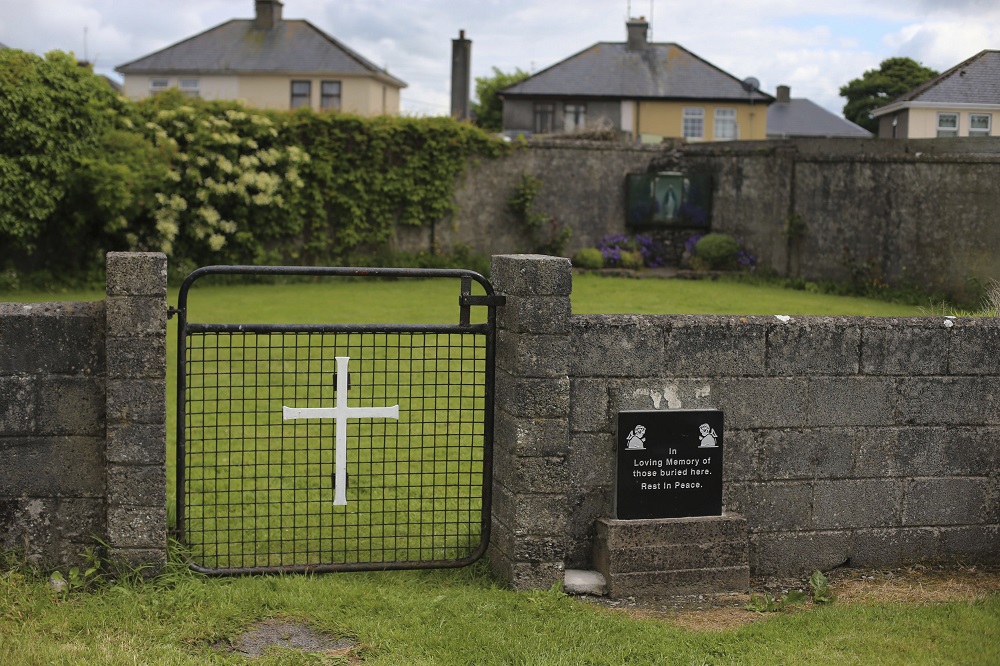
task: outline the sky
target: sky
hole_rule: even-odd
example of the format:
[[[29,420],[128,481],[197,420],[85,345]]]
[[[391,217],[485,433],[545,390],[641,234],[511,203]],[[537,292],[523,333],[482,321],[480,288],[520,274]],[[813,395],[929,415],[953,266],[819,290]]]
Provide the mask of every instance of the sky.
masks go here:
[[[472,42],[472,78],[491,75],[492,68],[538,72],[598,42],[624,42],[626,18],[644,16],[651,22],[651,41],[677,43],[740,79],[756,77],[763,91],[774,95],[777,85],[790,85],[792,98],[806,97],[840,116],[844,103],[838,88],[890,57],[906,56],[941,72],[985,49],[1000,49],[1000,2],[985,0],[842,0],[827,2],[792,0],[704,0],[694,3],[671,0],[311,0],[284,0],[283,17],[307,20],[410,85],[402,91],[403,112],[412,115],[447,115],[449,111],[451,43],[462,29]],[[177,42],[233,18],[252,18],[254,0],[0,0],[0,43],[42,55],[51,50],[71,51],[94,62],[96,71],[121,81],[114,68]]]

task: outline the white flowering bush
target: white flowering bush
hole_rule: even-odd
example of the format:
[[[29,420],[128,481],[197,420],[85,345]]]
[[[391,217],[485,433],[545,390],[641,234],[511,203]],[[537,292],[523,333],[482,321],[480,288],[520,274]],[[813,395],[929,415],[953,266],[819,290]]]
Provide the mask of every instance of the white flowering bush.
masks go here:
[[[168,174],[156,196],[153,214],[155,232],[145,242],[173,257],[183,257],[188,263],[263,262],[272,259],[281,244],[274,241],[291,237],[301,230],[301,218],[293,209],[299,191],[305,186],[300,174],[301,165],[309,163],[309,153],[296,146],[283,146],[279,130],[282,121],[259,111],[244,109],[231,102],[193,102],[175,95],[158,97],[138,108],[148,119],[143,126],[151,140],[169,145],[174,151]]]

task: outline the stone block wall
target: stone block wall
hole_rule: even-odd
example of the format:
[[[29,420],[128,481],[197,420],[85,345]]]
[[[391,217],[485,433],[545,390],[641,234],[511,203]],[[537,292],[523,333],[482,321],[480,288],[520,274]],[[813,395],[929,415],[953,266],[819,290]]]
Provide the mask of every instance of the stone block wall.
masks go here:
[[[166,257],[161,254],[109,254],[107,261],[107,301],[86,303],[0,303],[0,548],[24,548],[31,559],[42,566],[59,566],[75,560],[97,537],[109,545],[116,557],[134,564],[161,564],[165,559],[166,524],[165,505],[165,431]]]
[[[541,461],[513,453],[526,446],[543,453],[550,466],[537,485],[512,496],[505,515],[524,513],[523,525],[504,526],[512,535],[502,551],[512,559],[514,585],[531,585],[532,579],[518,577],[516,566],[526,567],[542,554],[521,543],[561,543],[564,567],[589,568],[597,519],[611,517],[615,462],[614,420],[619,410],[720,408],[725,414],[724,510],[745,516],[750,537],[750,565],[754,575],[797,574],[844,564],[886,566],[923,560],[1000,560],[1000,319],[683,316],[575,316],[521,296],[516,308],[544,321],[549,330],[569,330],[567,375],[549,383],[543,422],[532,410],[538,401],[528,390],[515,391],[516,399],[498,389],[496,456],[507,461],[507,478],[530,479]],[[523,279],[535,284],[568,283],[571,268],[550,258],[494,257],[494,286],[499,294],[510,294]],[[511,311],[498,318],[500,349],[530,347],[535,334],[512,326]],[[518,387],[529,364],[499,368],[498,384]],[[545,522],[533,521],[533,504],[544,509]],[[549,572],[558,568],[555,550],[545,560]],[[550,434],[538,425],[560,423]],[[521,427],[500,427],[508,419]]]
[[[806,280],[842,280],[877,281],[941,291],[955,298],[973,298],[976,285],[1000,279],[1000,225],[996,225],[994,212],[1000,204],[1000,142],[942,138],[911,140],[803,139],[789,140],[685,143],[678,141],[652,146],[613,142],[533,141],[504,158],[472,162],[456,187],[456,214],[430,228],[396,228],[395,249],[414,252],[463,246],[485,255],[534,251],[538,244],[515,219],[507,204],[523,173],[542,180],[532,210],[553,217],[574,232],[565,250],[567,257],[580,248],[595,246],[605,235],[637,233],[626,226],[626,174],[683,170],[710,174],[714,183],[711,229],[738,236],[764,269]],[[680,228],[673,231],[654,230],[655,234],[676,244],[704,229]],[[785,223],[796,219],[802,232],[789,238]]]

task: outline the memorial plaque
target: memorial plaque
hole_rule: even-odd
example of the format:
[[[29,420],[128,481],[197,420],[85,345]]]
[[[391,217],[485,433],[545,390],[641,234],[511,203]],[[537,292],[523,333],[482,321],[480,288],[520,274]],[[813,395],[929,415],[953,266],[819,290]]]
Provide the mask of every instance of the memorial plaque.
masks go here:
[[[723,425],[723,412],[715,410],[670,410],[666,411],[623,411],[618,414],[615,510],[617,519],[673,518],[722,515]]]

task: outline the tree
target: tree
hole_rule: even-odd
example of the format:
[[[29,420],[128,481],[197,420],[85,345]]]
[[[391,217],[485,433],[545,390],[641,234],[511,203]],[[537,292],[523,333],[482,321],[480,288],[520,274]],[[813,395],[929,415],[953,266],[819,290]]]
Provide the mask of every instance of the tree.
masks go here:
[[[77,175],[81,161],[96,151],[104,134],[113,128],[122,104],[117,94],[102,80],[68,54],[52,51],[44,59],[16,49],[2,49],[0,53],[0,243],[6,250],[30,253]]]
[[[474,103],[472,109],[476,124],[483,129],[497,132],[502,130],[502,101],[497,94],[502,90],[528,78],[530,74],[518,68],[513,73],[506,73],[494,66],[492,70],[493,76],[476,78],[476,90],[478,101]]]
[[[872,111],[885,105],[919,85],[937,76],[938,72],[924,66],[908,57],[897,57],[884,60],[879,68],[866,71],[862,77],[854,79],[840,89],[840,95],[848,100],[843,111],[845,118],[872,132],[877,133],[878,121],[870,115]]]

